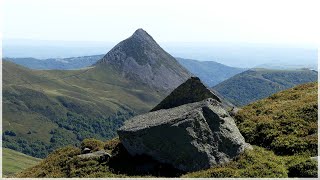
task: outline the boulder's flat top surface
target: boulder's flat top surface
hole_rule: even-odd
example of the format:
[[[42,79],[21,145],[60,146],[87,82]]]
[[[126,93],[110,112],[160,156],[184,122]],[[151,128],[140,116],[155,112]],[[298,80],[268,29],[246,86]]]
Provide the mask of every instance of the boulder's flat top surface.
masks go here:
[[[219,108],[213,107],[220,104],[219,102],[213,99],[209,98],[207,99],[199,102],[182,105],[174,108],[168,109],[164,109],[156,111],[151,112],[137,116],[136,116],[125,122],[124,126],[123,126],[117,131],[135,131],[146,128],[157,126],[162,124],[173,123],[180,120],[182,118],[178,118],[197,110],[198,110],[202,107],[207,106],[212,106],[211,108],[215,108],[217,113],[219,113],[219,111],[225,111],[221,108]],[[221,112],[222,115],[226,112]]]

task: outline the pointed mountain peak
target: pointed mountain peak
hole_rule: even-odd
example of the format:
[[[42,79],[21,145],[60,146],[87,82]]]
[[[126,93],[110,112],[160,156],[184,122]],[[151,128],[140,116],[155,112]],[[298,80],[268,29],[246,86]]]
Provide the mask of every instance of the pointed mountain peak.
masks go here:
[[[140,28],[136,30],[133,35],[140,36],[150,36],[146,31],[141,28]]]
[[[204,100],[208,98],[211,98],[221,102],[220,98],[212,91],[204,85],[198,77],[191,77],[189,79],[172,91],[170,95],[169,95],[161,102],[155,107],[150,111],[156,111],[162,109],[167,109],[171,108],[190,103],[198,102]]]
[[[130,40],[138,42],[136,43],[149,44],[147,45],[155,47],[159,46],[156,42],[152,37],[152,36],[147,33],[146,31],[141,28],[140,28],[136,30],[131,37],[126,40]]]
[[[138,83],[143,83],[150,87],[160,91],[164,91],[166,93],[170,92],[190,77],[191,73],[189,72],[177,62],[177,60],[161,48],[157,43],[145,30],[141,29],[137,29],[133,34],[133,35],[119,43],[113,48],[100,60],[94,65],[98,66],[103,65],[101,66],[107,65],[113,68],[122,75],[126,78],[134,81]]]

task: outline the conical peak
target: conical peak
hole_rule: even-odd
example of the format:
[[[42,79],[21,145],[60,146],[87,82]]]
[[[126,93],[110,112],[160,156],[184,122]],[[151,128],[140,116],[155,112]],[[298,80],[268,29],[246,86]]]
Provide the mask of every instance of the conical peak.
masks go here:
[[[140,29],[137,29],[129,39],[133,39],[137,40],[141,43],[152,43],[153,45],[157,44],[153,38],[144,30],[142,28],[138,28]]]
[[[145,84],[150,87],[163,92],[167,93],[171,91],[186,80],[191,74],[183,67],[178,63],[174,57],[173,57],[159,46],[156,42],[147,32],[142,29],[137,29],[130,37],[124,40],[119,43],[106,54],[101,60],[96,63],[97,66],[103,66],[108,65],[108,67],[112,67],[114,69],[126,78],[132,80],[136,82]]]
[[[133,34],[134,35],[142,36],[149,35],[146,31],[141,28],[137,29]]]

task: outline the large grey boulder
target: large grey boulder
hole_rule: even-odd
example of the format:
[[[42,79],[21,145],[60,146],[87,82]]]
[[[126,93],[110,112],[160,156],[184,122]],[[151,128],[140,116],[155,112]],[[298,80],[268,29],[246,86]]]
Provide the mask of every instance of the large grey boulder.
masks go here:
[[[125,125],[118,130],[119,137],[122,143],[131,155],[138,155],[145,154],[150,156],[159,162],[171,164],[176,168],[185,171],[194,171],[211,167],[212,166],[227,163],[237,156],[247,148],[252,148],[245,141],[238,129],[233,119],[217,100],[210,98],[199,102],[186,104],[169,109],[164,109],[147,113],[142,115],[137,116],[125,122]]]
[[[150,111],[154,111],[162,109],[167,109],[179,106],[185,104],[197,102],[210,98],[217,100],[217,101],[222,103],[222,106],[226,109],[230,110],[234,108],[234,106],[230,103],[223,99],[217,93],[213,91],[209,88],[204,85],[198,77],[190,77],[189,79],[175,89],[164,99]]]

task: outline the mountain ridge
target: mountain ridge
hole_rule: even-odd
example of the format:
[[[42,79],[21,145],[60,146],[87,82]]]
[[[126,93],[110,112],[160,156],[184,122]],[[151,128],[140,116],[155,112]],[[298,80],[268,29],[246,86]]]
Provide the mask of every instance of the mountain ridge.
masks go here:
[[[212,88],[220,94],[229,101],[237,106],[241,106],[246,105],[254,101],[267,97],[272,94],[292,87],[300,84],[317,81],[318,73],[315,71],[306,69],[292,70],[278,70],[270,69],[257,68],[253,69],[250,69],[234,76],[220,83]]]

